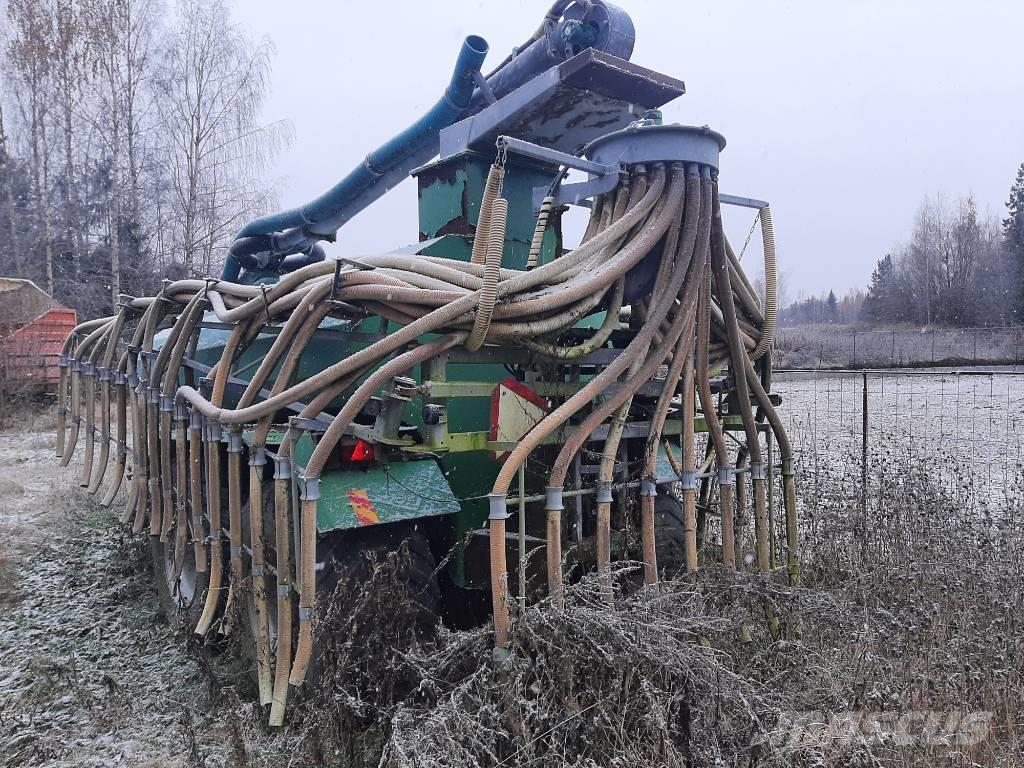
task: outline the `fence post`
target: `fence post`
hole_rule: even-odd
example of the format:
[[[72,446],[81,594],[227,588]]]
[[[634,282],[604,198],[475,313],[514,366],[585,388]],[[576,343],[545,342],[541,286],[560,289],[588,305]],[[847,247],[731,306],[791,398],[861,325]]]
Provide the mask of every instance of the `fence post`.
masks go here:
[[[868,408],[868,373],[866,369],[862,373],[862,497],[861,501],[862,513],[862,530],[861,535],[862,545],[866,550],[868,477],[868,431],[869,427]]]
[[[935,331],[933,328],[931,331],[931,363],[934,364],[935,360]]]
[[[891,347],[890,368],[895,367],[895,340],[896,334],[893,330],[891,340]]]
[[[977,349],[977,345],[978,329],[973,329],[973,361],[974,365],[978,365]]]
[[[852,357],[851,368],[856,368],[856,359],[857,348],[856,344],[857,338],[857,332],[854,328],[853,335],[853,348]]]

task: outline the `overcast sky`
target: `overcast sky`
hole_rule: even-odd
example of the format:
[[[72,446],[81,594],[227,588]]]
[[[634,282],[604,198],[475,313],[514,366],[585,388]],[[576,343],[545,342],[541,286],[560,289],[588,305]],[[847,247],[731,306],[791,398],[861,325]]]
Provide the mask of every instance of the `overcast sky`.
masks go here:
[[[771,200],[779,255],[789,296],[865,286],[875,261],[909,233],[913,215],[925,195],[975,195],[981,213],[1000,216],[1017,167],[1024,159],[1024,3],[1014,0],[871,0],[860,2],[668,2],[621,0],[635,22],[637,41],[631,61],[685,80],[688,93],[666,107],[666,121],[711,126],[729,139],[722,158],[722,190]],[[336,182],[371,150],[415,119],[440,96],[463,36],[481,34],[492,46],[486,70],[535,29],[548,4],[541,0],[340,3],[333,0],[243,0],[236,5],[236,15],[253,34],[270,36],[277,48],[268,119],[289,118],[294,128],[294,142],[277,161],[276,172],[284,181],[281,203],[289,207],[307,201]],[[415,187],[408,181],[343,228],[330,252],[371,252],[416,240]],[[742,245],[754,216],[743,210],[727,217],[731,238]],[[761,257],[753,245],[746,258]]]

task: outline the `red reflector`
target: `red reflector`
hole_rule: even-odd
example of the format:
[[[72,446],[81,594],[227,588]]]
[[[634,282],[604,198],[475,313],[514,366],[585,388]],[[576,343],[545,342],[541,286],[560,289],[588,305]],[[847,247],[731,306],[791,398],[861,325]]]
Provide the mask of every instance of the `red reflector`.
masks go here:
[[[343,448],[343,458],[352,463],[360,463],[373,462],[375,459],[374,449],[372,444],[362,439],[357,439],[355,443],[351,447],[347,447],[347,450]]]

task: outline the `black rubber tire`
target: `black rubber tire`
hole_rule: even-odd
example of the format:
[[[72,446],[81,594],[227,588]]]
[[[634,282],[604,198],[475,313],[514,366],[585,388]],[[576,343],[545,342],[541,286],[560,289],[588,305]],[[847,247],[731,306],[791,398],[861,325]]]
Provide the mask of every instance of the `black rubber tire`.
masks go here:
[[[659,573],[662,578],[673,578],[685,569],[685,524],[682,504],[676,497],[660,489],[655,500],[655,547]]]
[[[406,543],[408,548],[408,563],[401,573],[402,580],[423,631],[432,630],[440,615],[441,597],[436,574],[436,562],[427,540],[419,531],[403,526],[383,526],[378,528],[356,530],[342,533],[330,548],[324,569],[318,573],[317,588],[320,596],[333,595],[342,581],[353,583],[365,582],[369,577],[373,560],[382,561]]]
[[[441,596],[436,575],[436,562],[427,540],[419,531],[407,525],[387,525],[371,528],[346,531],[325,542],[324,568],[317,576],[317,609],[324,623],[318,632],[331,634],[317,638],[307,679],[307,692],[315,694],[330,690],[339,683],[348,688],[371,690],[379,686],[380,680],[372,670],[386,676],[392,664],[387,660],[416,641],[422,641],[432,637],[440,620]],[[410,681],[390,681],[396,690],[404,690]],[[382,594],[367,591],[377,587],[391,591]]]
[[[175,578],[174,569],[175,531],[173,525],[166,543],[154,536],[149,536],[149,542],[153,573],[161,609],[168,621],[174,628],[189,631],[194,629],[202,612],[209,580],[209,571],[199,572],[195,570],[194,546],[190,538],[186,539],[184,563],[180,577]]]
[[[441,596],[436,576],[436,562],[426,538],[414,528],[401,525],[388,525],[340,532],[319,542],[317,559],[325,565],[317,573],[318,607],[332,597],[340,583],[359,584],[370,578],[372,560],[382,561],[408,541],[408,566],[402,573],[405,588],[410,596],[416,595],[414,620],[418,628],[417,634],[424,636],[434,631],[440,615]],[[263,487],[265,561],[276,568],[276,559],[273,506],[273,482],[266,482]],[[255,636],[250,620],[243,620],[240,654],[249,662],[248,668],[253,682],[257,683]],[[266,586],[272,659],[277,645],[276,631],[277,621],[276,579],[268,572]],[[306,682],[314,683],[320,679],[320,652],[315,648]],[[248,501],[241,510],[245,544],[250,545],[249,508]],[[294,594],[292,626],[298,626],[298,596]]]

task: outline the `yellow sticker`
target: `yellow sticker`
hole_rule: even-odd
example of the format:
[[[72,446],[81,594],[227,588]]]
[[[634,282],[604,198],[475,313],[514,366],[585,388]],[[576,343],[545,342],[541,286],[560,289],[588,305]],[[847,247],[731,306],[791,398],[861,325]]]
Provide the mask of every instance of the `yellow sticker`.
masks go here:
[[[367,489],[352,489],[347,492],[348,500],[358,522],[362,525],[371,525],[379,522],[379,518],[369,498]]]

